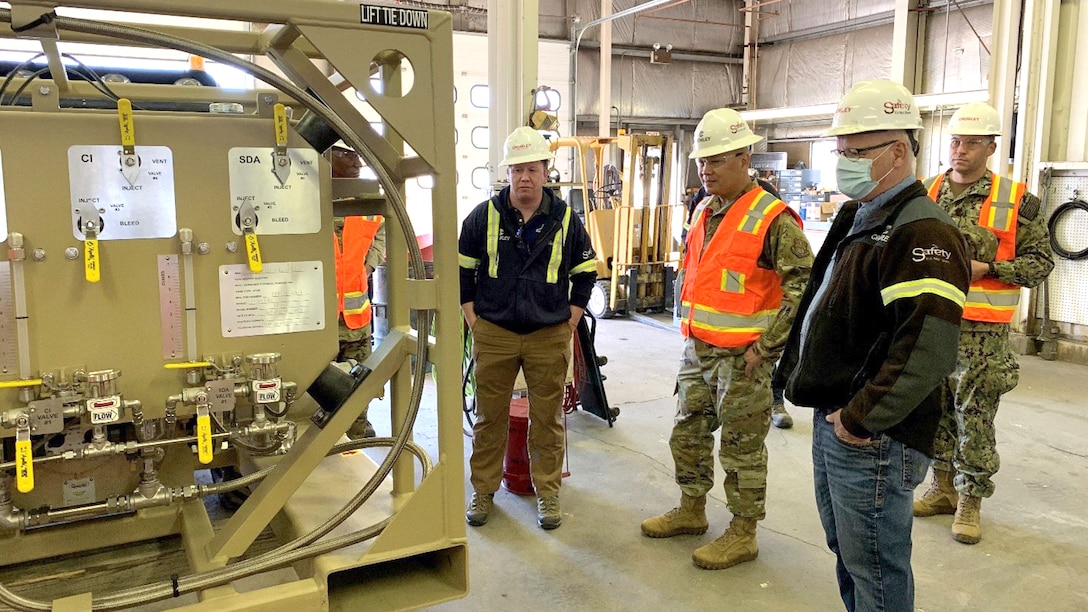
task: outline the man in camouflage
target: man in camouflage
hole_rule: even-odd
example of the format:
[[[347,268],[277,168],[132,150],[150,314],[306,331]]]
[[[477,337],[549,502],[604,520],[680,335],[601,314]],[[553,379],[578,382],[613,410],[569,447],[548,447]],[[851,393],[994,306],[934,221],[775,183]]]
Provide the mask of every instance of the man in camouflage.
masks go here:
[[[353,362],[361,362],[368,358],[372,352],[372,341],[373,319],[361,327],[354,329],[345,324],[344,317],[338,317],[339,349],[336,361],[342,363]],[[333,178],[359,178],[363,162],[355,151],[334,145],[329,152],[329,156]],[[366,278],[370,278],[376,269],[385,260],[386,244],[384,221],[380,217],[376,217],[381,224],[367,249],[364,263]],[[347,435],[353,439],[375,437],[376,433],[365,410],[348,430]],[[339,245],[343,243],[344,218],[333,218],[333,229]]]
[[[643,535],[659,538],[707,532],[705,502],[714,480],[714,431],[722,429],[718,458],[723,469],[726,500],[733,517],[729,528],[716,540],[693,551],[693,562],[703,569],[722,569],[757,558],[756,522],[765,518],[767,451],[764,441],[770,426],[772,410],[771,373],[787,337],[812,265],[812,253],[795,214],[748,175],[750,145],[763,138],[753,135],[744,121],[730,108],[709,111],[697,128],[694,152],[702,182],[710,196],[697,207],[687,239],[681,287],[682,332],[687,337],[677,378],[678,404],[670,442],[681,499],[680,506],[641,523]]]
[[[983,103],[971,103],[956,111],[951,121],[950,170],[925,182],[931,197],[954,219],[966,236],[971,257],[972,281],[962,322],[956,371],[947,379],[943,396],[944,410],[935,445],[932,486],[914,504],[914,516],[955,514],[951,536],[960,543],[975,544],[982,538],[979,517],[981,500],[994,494],[993,476],[1001,464],[996,447],[994,422],[1001,395],[1013,389],[1018,383],[1018,363],[1009,341],[1009,322],[1014,314],[1021,287],[1035,287],[1044,281],[1054,266],[1046,224],[1038,197],[1026,192],[1025,186],[986,170],[986,161],[996,150],[995,136],[1000,135],[1000,119],[995,109]]]

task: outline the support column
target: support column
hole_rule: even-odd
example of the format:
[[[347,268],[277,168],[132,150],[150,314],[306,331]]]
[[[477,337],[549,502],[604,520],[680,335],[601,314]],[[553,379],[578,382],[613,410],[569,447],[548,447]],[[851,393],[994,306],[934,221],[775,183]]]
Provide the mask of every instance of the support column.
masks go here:
[[[893,53],[890,79],[901,83],[915,94],[924,93],[919,91],[920,82],[918,77],[919,23],[918,0],[896,0],[893,31]]]
[[[1037,167],[1041,163],[1055,158],[1049,152],[1052,120],[1060,123],[1069,118],[1059,109],[1051,109],[1051,102],[1056,94],[1055,78],[1054,74],[1058,47],[1058,30],[1059,0],[1026,0],[1024,7],[1024,31],[1022,45],[1025,55],[1021,60],[1021,71],[1024,76],[1019,88],[1019,115],[1017,124],[1016,139],[1020,154],[1016,157],[1013,171],[1015,176],[1024,176],[1032,193],[1039,194]],[[1055,112],[1062,113],[1061,117],[1054,117]]]
[[[598,137],[610,137],[611,117],[611,78],[612,56],[612,21],[605,21],[601,26],[599,56],[600,68],[599,72],[598,123]],[[601,0],[601,19],[605,19],[612,14],[612,0]]]
[[[747,109],[751,110],[758,107],[757,91],[758,87],[758,43],[760,18],[759,17],[759,2],[746,2],[745,13],[745,43],[743,49],[742,103]]]
[[[993,24],[990,48],[989,99],[1001,118],[1001,135],[1012,135],[1016,80],[1021,12],[1019,2],[995,2],[993,10]],[[989,169],[1003,175],[1008,174],[1008,162],[1011,151],[1011,138],[1005,137],[997,139],[997,154],[990,157],[988,161]],[[1014,180],[1025,180],[1027,176],[1020,174],[1014,174]]]
[[[506,137],[515,127],[526,124],[529,110],[532,104],[531,90],[537,87],[539,22],[538,0],[523,0],[515,3],[502,0],[488,0],[488,83],[490,95],[489,116],[489,165],[492,184],[503,175],[498,172],[503,153],[503,144]]]

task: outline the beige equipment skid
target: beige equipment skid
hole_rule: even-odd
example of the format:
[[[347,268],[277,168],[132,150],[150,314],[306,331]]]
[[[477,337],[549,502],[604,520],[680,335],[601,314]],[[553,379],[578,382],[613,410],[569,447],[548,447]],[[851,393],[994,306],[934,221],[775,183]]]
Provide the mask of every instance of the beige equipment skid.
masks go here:
[[[50,601],[26,601],[0,584],[0,603],[19,609],[119,609],[186,595],[177,605],[185,610],[344,610],[417,608],[464,596],[467,590],[460,396],[456,375],[435,381],[437,462],[412,441],[426,370],[460,372],[460,324],[457,273],[451,19],[448,13],[323,0],[264,0],[260,2],[111,0],[63,2],[63,6],[236,21],[248,28],[140,26],[78,19],[53,12],[58,2],[13,0],[0,14],[0,36],[38,39],[52,74],[13,77],[0,116],[0,238],[8,251],[0,273],[0,560],[3,566],[180,534],[190,571],[117,592],[60,593]],[[330,364],[337,352],[337,305],[332,218],[353,214],[384,215],[388,240],[387,311],[390,331],[367,360],[350,371]],[[56,41],[172,48],[246,70],[268,85],[257,91],[113,82],[108,90],[68,76]],[[403,197],[406,179],[433,176],[430,213],[434,230],[434,277],[428,279]],[[376,181],[332,179],[322,152],[338,140],[359,152],[378,177]],[[392,437],[347,444],[343,434],[366,406],[390,410]],[[252,493],[234,515],[214,530],[201,498],[241,484],[252,484]],[[196,470],[233,465],[246,477],[233,483],[197,484]],[[246,555],[251,544],[268,528],[284,543],[269,554]],[[236,591],[236,581],[282,568],[259,586]],[[357,108],[356,93],[382,118],[379,130]],[[434,337],[411,330],[413,310],[425,331],[433,320]],[[340,452],[383,446],[387,453]]]

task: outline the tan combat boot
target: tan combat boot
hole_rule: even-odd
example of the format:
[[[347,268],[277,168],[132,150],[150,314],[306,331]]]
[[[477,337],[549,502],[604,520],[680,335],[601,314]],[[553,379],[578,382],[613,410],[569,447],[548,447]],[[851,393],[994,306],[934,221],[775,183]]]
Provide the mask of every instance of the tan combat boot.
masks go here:
[[[733,517],[730,526],[722,536],[710,543],[695,550],[692,557],[694,564],[701,568],[714,570],[727,568],[745,562],[754,560],[758,555],[758,547],[755,533],[757,520],[738,517]]]
[[[683,534],[699,535],[705,533],[709,527],[705,512],[706,496],[692,497],[682,493],[680,506],[669,511],[662,515],[648,519],[642,522],[641,529],[644,535],[655,538],[663,538]]]
[[[959,500],[951,530],[953,539],[959,542],[967,544],[974,544],[979,542],[981,538],[980,517],[980,509],[982,498],[966,495],[962,495]]]
[[[927,517],[942,514],[955,514],[959,496],[953,485],[954,472],[934,468],[932,482],[930,488],[924,493],[920,499],[913,501],[913,516],[918,517]]]

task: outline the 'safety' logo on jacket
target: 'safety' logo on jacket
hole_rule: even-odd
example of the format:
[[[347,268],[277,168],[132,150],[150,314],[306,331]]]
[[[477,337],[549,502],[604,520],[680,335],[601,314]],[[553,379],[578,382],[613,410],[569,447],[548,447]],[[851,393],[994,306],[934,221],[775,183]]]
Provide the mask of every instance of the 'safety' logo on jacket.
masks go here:
[[[950,261],[951,256],[951,252],[935,245],[926,248],[920,247],[915,247],[912,251],[912,261],[919,263],[931,260],[937,260],[946,263]]]

